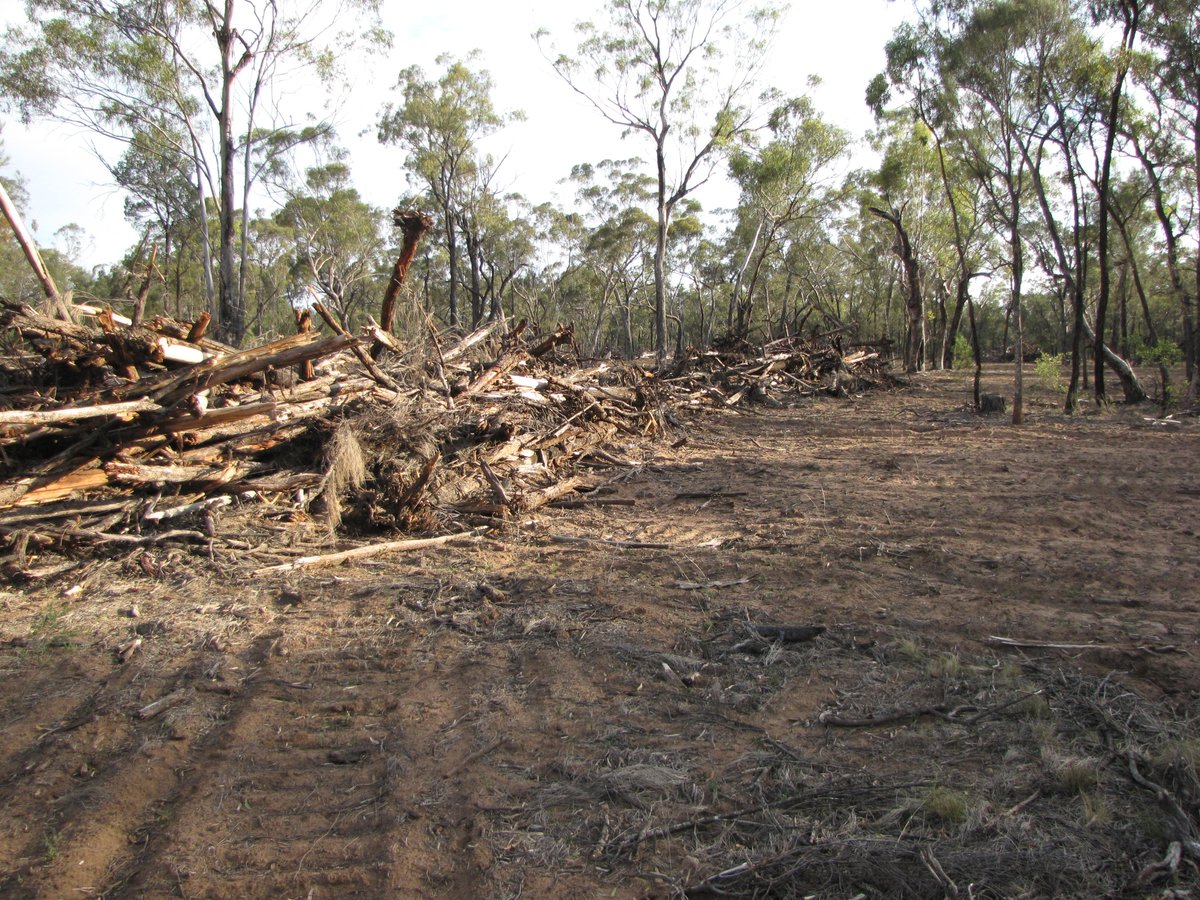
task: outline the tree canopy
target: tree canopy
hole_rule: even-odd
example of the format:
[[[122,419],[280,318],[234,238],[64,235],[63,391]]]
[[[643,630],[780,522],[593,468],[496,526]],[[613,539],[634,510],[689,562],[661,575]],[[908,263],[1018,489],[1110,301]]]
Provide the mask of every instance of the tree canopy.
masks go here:
[[[761,79],[783,9],[749,0],[608,0],[570,35],[536,34],[548,78],[629,139],[622,159],[605,158],[561,135],[563,200],[515,194],[506,184],[506,130],[522,116],[501,107],[483,52],[443,53],[431,68],[397,66],[393,93],[379,102],[374,131],[400,174],[391,198],[365,200],[362,173],[310,96],[338,79],[349,47],[385,47],[376,0],[123,2],[119,0],[29,0],[27,21],[7,30],[0,76],[5,106],[27,118],[69,120],[122,149],[106,158],[140,241],[99,273],[70,272],[70,241],[48,250],[73,287],[124,303],[143,272],[154,272],[149,304],[186,318],[208,311],[230,342],[292,329],[297,310],[318,298],[349,327],[363,321],[385,289],[395,249],[383,205],[433,212],[435,228],[413,262],[405,327],[427,328],[430,318],[461,329],[504,316],[576,325],[583,353],[666,356],[722,337],[757,342],[803,331],[828,331],[894,348],[911,370],[958,365],[973,334],[984,354],[1069,353],[1073,366],[1065,407],[1074,410],[1089,391],[1106,402],[1105,371],[1115,374],[1128,401],[1145,395],[1131,365],[1182,356],[1191,393],[1197,388],[1200,186],[1200,13],[1180,0],[920,0],[886,45],[883,70],[862,88],[877,127],[857,136],[832,125],[810,96],[785,96]],[[9,296],[28,294],[28,279],[7,243],[0,247],[0,284]],[[0,176],[19,205],[26,203],[17,174],[0,159]],[[313,87],[302,106],[281,86],[283,78]],[[716,181],[732,185],[730,209],[715,209]]]

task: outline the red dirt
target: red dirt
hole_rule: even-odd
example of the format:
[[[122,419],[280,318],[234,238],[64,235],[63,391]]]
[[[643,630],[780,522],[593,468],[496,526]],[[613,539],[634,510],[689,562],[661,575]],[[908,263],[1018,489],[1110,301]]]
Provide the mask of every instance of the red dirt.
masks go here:
[[[637,505],[543,511],[492,540],[284,579],[253,575],[254,564],[157,554],[151,578],[134,562],[101,561],[70,583],[0,589],[0,894],[9,897],[647,896],[681,891],[716,874],[699,840],[649,835],[649,830],[759,802],[741,793],[763,753],[784,754],[820,773],[915,773],[947,739],[936,727],[833,730],[816,720],[828,708],[868,713],[933,691],[924,671],[898,682],[892,661],[911,651],[927,661],[950,653],[998,671],[1008,660],[1106,674],[1186,724],[1200,711],[1197,646],[1200,442],[1195,424],[1148,424],[1149,408],[1063,418],[1054,393],[1034,390],[1023,427],[966,412],[966,377],[945,373],[919,377],[906,389],[696,422],[684,446],[630,449],[646,459],[615,482],[616,495]],[[747,622],[826,625],[826,634],[769,659],[732,651]],[[1015,805],[1030,792],[1017,776],[994,780],[997,762],[958,754],[992,808]],[[989,636],[1099,646],[1086,650],[1013,652],[984,645]],[[144,643],[126,664],[113,653],[138,627]],[[169,710],[143,720],[138,710],[178,691]],[[634,541],[659,547],[620,547],[604,541]]]

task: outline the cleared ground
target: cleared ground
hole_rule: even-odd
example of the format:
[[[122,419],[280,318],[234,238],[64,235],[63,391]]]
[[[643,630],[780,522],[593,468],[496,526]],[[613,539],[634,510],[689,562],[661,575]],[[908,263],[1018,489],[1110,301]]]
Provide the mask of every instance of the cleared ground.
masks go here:
[[[261,563],[163,550],[95,560],[66,582],[0,586],[0,889],[4,897],[552,897],[709,895],[858,897],[1193,896],[1198,874],[1187,853],[1172,867],[1171,843],[1198,837],[1200,437],[1194,418],[1170,425],[1147,421],[1154,409],[1119,409],[1065,418],[1054,390],[1035,383],[1024,427],[967,413],[968,376],[941,372],[894,391],[694,421],[678,443],[628,449],[637,466],[614,472],[613,506],[543,511],[492,539],[359,565],[284,577],[254,574]],[[752,625],[824,626],[824,633],[803,642],[755,639]],[[992,638],[1087,647],[1004,647]],[[137,636],[143,643],[124,663],[115,650]],[[284,544],[294,526],[279,521],[269,539]],[[1002,391],[1009,375],[994,369],[986,387]]]

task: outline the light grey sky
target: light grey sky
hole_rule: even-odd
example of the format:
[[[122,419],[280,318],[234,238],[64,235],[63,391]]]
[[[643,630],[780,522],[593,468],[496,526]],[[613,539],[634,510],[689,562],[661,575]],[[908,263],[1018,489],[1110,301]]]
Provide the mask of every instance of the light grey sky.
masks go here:
[[[499,183],[504,190],[520,192],[536,204],[557,195],[561,204],[571,203],[571,191],[558,184],[576,163],[645,155],[645,138],[619,139],[619,132],[558,79],[530,36],[545,27],[561,47],[572,47],[572,24],[582,19],[603,20],[602,0],[522,0],[516,4],[489,0],[445,0],[413,14],[420,5],[396,0],[385,0],[384,22],[395,33],[394,47],[382,58],[348,62],[357,73],[352,89],[333,110],[341,143],[348,148],[356,186],[367,201],[389,209],[406,189],[399,148],[378,146],[373,127],[382,104],[393,98],[392,86],[400,69],[416,63],[435,75],[435,58],[445,51],[464,58],[473,48],[482,51],[478,65],[489,70],[495,83],[493,98],[498,110],[522,109],[527,118],[494,137],[488,148],[496,157],[506,156]],[[863,99],[867,82],[884,65],[883,46],[909,9],[908,3],[885,0],[793,0],[760,81],[791,96],[810,92],[823,116],[859,137],[873,124]],[[123,217],[121,194],[106,182],[107,173],[92,154],[92,137],[75,129],[45,124],[27,128],[12,120],[4,123],[3,142],[13,170],[24,176],[30,197],[30,213],[39,243],[53,245],[56,230],[72,222],[85,229],[84,264],[112,264],[138,239]],[[730,204],[735,200],[729,187],[713,182],[694,195],[707,210]],[[116,156],[121,148],[99,145],[100,151]],[[813,74],[823,81],[814,91],[807,84]],[[12,8],[0,21],[10,21],[20,13]]]

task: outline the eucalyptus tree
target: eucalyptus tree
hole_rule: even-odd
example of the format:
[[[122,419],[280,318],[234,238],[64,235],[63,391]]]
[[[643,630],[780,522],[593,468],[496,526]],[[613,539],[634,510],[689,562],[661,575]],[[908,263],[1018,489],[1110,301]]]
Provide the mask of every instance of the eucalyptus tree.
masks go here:
[[[322,302],[347,325],[376,294],[377,278],[383,264],[384,241],[379,228],[384,212],[365,203],[350,183],[350,170],[344,162],[338,161],[308,169],[305,179],[305,190],[290,198],[274,216],[275,223],[287,229],[290,240],[291,273],[294,284],[312,288]]]
[[[403,99],[385,105],[378,120],[378,138],[381,143],[398,145],[406,151],[410,177],[419,184],[438,208],[448,257],[448,314],[451,327],[461,325],[458,286],[461,250],[458,237],[472,190],[488,183],[496,165],[481,148],[479,143],[521,114],[497,112],[491,100],[492,80],[487,72],[470,69],[476,57],[473,53],[465,62],[445,54],[437,58],[437,65],[445,69],[436,79],[428,77],[418,65],[402,70],[397,85]]]
[[[947,330],[944,292],[939,288],[941,264],[937,247],[938,218],[942,218],[942,192],[934,157],[930,152],[930,132],[920,121],[910,122],[904,118],[887,123],[876,143],[886,138],[880,168],[871,175],[864,206],[867,212],[888,223],[894,235],[891,248],[900,265],[903,276],[907,322],[904,358],[906,371],[913,372],[923,368],[936,355],[936,366],[941,366],[942,352],[933,353],[928,328],[926,293],[931,284],[938,299],[938,320],[944,334]]]
[[[1134,172],[1131,176],[1120,179],[1114,184],[1110,204],[1110,215],[1121,240],[1122,253],[1115,255],[1118,277],[1117,300],[1119,305],[1114,320],[1112,344],[1123,358],[1131,358],[1134,347],[1152,351],[1161,342],[1157,310],[1152,310],[1151,293],[1155,288],[1153,266],[1155,254],[1152,237],[1157,225],[1153,208],[1147,201],[1153,192],[1142,173]],[[1132,316],[1129,308],[1131,295],[1136,297],[1137,307]],[[1164,385],[1169,384],[1169,373],[1159,371]],[[1138,321],[1137,312],[1140,312],[1140,329]],[[1174,307],[1171,313],[1179,313]]]
[[[1143,82],[1155,100],[1169,115],[1164,118],[1182,146],[1189,150],[1193,214],[1200,214],[1200,8],[1190,0],[1154,0],[1149,5],[1149,13],[1142,24],[1144,38],[1157,54],[1152,76]],[[1194,399],[1200,387],[1200,325],[1191,316],[1200,303],[1200,247],[1194,257],[1194,280],[1190,299],[1183,289],[1182,280],[1175,289],[1185,310],[1185,327],[1191,328],[1186,354],[1189,370],[1190,394]],[[1160,156],[1160,165],[1166,161]]]
[[[263,339],[294,333],[296,326],[295,308],[312,303],[311,280],[304,278],[303,271],[296,263],[295,251],[296,235],[292,228],[280,223],[275,215],[253,217],[249,223],[248,257],[246,267],[246,291],[247,331]]]
[[[551,62],[556,72],[603,117],[629,135],[641,135],[653,145],[655,186],[654,337],[659,362],[665,359],[667,343],[668,233],[675,207],[712,177],[720,153],[749,131],[753,112],[747,105],[781,12],[775,5],[752,6],[747,0],[609,0],[605,26],[583,21],[576,26],[580,41],[571,55],[554,51]],[[534,36],[542,43],[545,31]]]
[[[953,241],[954,259],[954,304],[946,316],[939,364],[952,367],[954,346],[964,312],[974,310],[970,290],[972,280],[989,274],[983,267],[984,228],[981,214],[981,186],[965,164],[962,150],[979,143],[971,140],[954,114],[952,85],[947,84],[942,66],[952,34],[948,28],[943,29],[934,10],[930,10],[913,23],[902,23],[886,46],[886,68],[867,86],[866,101],[879,121],[885,117],[888,103],[898,96],[904,98],[904,107],[923,126],[932,145]],[[976,345],[974,349],[976,358],[981,354]]]
[[[187,136],[176,133],[166,143],[158,138],[175,126],[164,116],[154,128],[136,127],[130,135],[128,144],[118,161],[109,167],[110,174],[125,192],[124,211],[126,220],[138,230],[149,233],[154,241],[161,242],[163,268],[177,315],[184,316],[185,290],[210,302],[214,295],[212,260],[207,234],[208,210],[198,205],[191,164],[169,148],[186,145]],[[187,316],[194,312],[188,304]]]
[[[1093,244],[1089,209],[1095,201],[1098,221],[1111,219],[1110,204],[1101,198],[1112,194],[1106,173],[1111,166],[1113,127],[1108,119],[1115,65],[1105,56],[1101,43],[1088,33],[1067,3],[1050,4],[1032,13],[1033,38],[1020,62],[1043,107],[1042,116],[1029,119],[1022,127],[1026,139],[1017,142],[1028,169],[1030,185],[1044,224],[1046,240],[1059,269],[1047,274],[1062,281],[1073,302],[1072,371],[1066,399],[1067,412],[1073,411],[1079,386],[1084,337],[1091,341],[1098,364],[1110,366],[1119,376],[1127,402],[1145,400],[1144,391],[1131,367],[1104,340],[1109,289],[1108,252],[1097,253],[1101,279],[1094,330],[1084,315],[1089,256],[1107,239],[1102,227]],[[1056,206],[1066,208],[1070,226],[1061,225],[1052,193],[1054,183],[1066,186],[1069,198]],[[1057,171],[1049,164],[1049,156],[1056,147],[1061,157]],[[1104,402],[1103,382],[1094,385],[1098,402]]]
[[[1040,53],[1046,18],[1057,14],[1061,0],[988,0],[968,9],[942,51],[943,74],[954,89],[951,98],[954,110],[969,127],[961,129],[967,161],[982,186],[990,219],[1007,244],[1010,292],[1009,313],[1014,326],[1015,389],[1012,414],[1014,425],[1023,422],[1023,340],[1022,295],[1026,265],[1022,235],[1024,207],[1029,191],[1031,134],[1043,126],[1046,113],[1043,86],[1044,55]]]
[[[1169,280],[1169,290],[1180,314],[1186,373],[1189,385],[1193,383],[1196,364],[1195,304],[1185,276],[1182,243],[1200,211],[1195,202],[1186,202],[1190,191],[1187,185],[1190,169],[1188,154],[1172,128],[1171,113],[1166,110],[1161,95],[1151,88],[1145,92],[1150,100],[1150,108],[1142,107],[1138,116],[1127,119],[1127,137],[1130,151],[1138,163],[1145,178],[1152,207],[1163,241],[1162,250]]]
[[[1143,13],[1149,0],[1102,0],[1096,4],[1097,18],[1104,24],[1118,18],[1121,26],[1121,38],[1113,70],[1113,75],[1104,117],[1104,141],[1098,190],[1099,210],[1097,215],[1099,228],[1098,243],[1099,292],[1096,310],[1096,336],[1098,352],[1095,359],[1094,388],[1097,401],[1104,402],[1106,395],[1104,380],[1104,330],[1111,290],[1111,279],[1109,230],[1112,164],[1121,108],[1121,100],[1134,46]]]
[[[535,254],[536,232],[531,219],[532,213],[523,197],[515,194],[500,196],[490,189],[483,189],[473,194],[460,217],[460,225],[467,247],[470,266],[472,303],[472,325],[478,325],[485,315],[490,322],[504,317],[504,295],[518,274],[532,264]]]
[[[293,118],[274,101],[284,94],[271,89],[275,78],[285,71],[289,79],[329,80],[338,72],[337,59],[361,40],[381,43],[387,36],[377,25],[378,0],[176,0],[170,3],[147,3],[142,0],[26,0],[27,23],[7,29],[0,71],[0,88],[10,105],[18,106],[25,116],[45,115],[84,126],[103,136],[125,141],[138,129],[154,131],[166,150],[190,161],[196,173],[199,209],[204,209],[204,187],[217,198],[219,276],[215,309],[221,336],[238,343],[245,332],[244,284],[235,270],[235,242],[239,217],[245,234],[252,148],[281,132],[297,133]],[[242,212],[237,212],[238,179],[243,185]],[[259,127],[269,117],[271,128]]]
[[[844,195],[843,181],[836,179],[836,163],[846,157],[850,140],[846,131],[822,120],[808,97],[796,97],[778,106],[768,118],[769,141],[763,146],[753,144],[733,150],[730,155],[730,171],[740,190],[737,233],[751,233],[729,297],[727,322],[733,335],[746,338],[750,331],[757,288],[765,265],[786,235],[788,227],[799,220],[825,221],[834,211]]]
[[[616,338],[625,357],[635,356],[640,348],[636,336],[635,319],[645,288],[653,283],[653,255],[657,232],[655,220],[646,210],[654,199],[654,180],[636,170],[636,160],[605,160],[595,165],[585,163],[573,167],[570,178],[576,185],[576,197],[584,213],[584,231],[577,259],[567,274],[574,280],[588,284],[578,311],[589,323],[585,347],[593,355],[600,350],[607,337]]]

